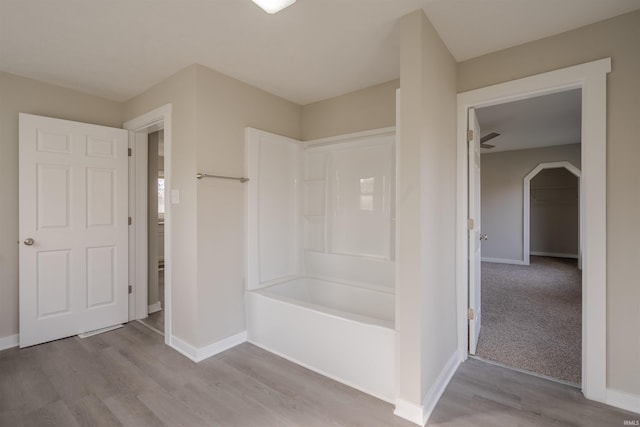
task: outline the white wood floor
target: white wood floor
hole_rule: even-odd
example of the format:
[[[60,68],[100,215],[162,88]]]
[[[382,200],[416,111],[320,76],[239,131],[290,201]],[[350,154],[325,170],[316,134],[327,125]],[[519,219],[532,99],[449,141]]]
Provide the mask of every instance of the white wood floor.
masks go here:
[[[0,426],[311,426],[414,426],[393,415],[391,405],[307,370],[247,343],[196,364],[164,345],[162,337],[137,322],[132,322],[123,328],[85,339],[74,337],[20,350],[16,348],[0,351]],[[620,426],[626,420],[637,420],[640,416],[584,400],[576,389],[470,359],[457,372],[432,416],[429,425],[450,426]]]

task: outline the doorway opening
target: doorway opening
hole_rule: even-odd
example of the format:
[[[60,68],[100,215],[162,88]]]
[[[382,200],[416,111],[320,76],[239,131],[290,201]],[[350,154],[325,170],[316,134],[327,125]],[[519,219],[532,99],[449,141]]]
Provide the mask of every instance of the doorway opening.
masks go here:
[[[172,270],[171,253],[171,208],[170,197],[165,197],[165,189],[171,189],[171,103],[124,123],[123,127],[129,131],[129,147],[132,154],[129,171],[129,201],[130,215],[132,219],[129,237],[130,256],[129,266],[131,289],[129,309],[129,320],[150,320],[152,329],[164,335],[165,344],[172,346],[171,321]],[[148,319],[149,314],[154,317]]]
[[[481,263],[478,293],[482,295],[475,310],[483,316],[476,347],[470,346],[470,354],[489,361],[575,385],[581,384],[582,344],[582,279],[578,264],[580,249],[580,171],[581,153],[581,89],[564,91],[476,109],[481,136],[481,167],[480,206],[477,218],[481,219]],[[484,135],[491,135],[489,142]]]
[[[148,316],[140,321],[146,326],[163,335],[164,327],[164,230],[165,224],[164,220],[165,206],[164,166],[164,130],[159,130],[148,135],[148,157],[147,166],[148,188],[147,192],[148,200],[147,210],[148,216],[147,222],[148,254],[148,285],[147,289],[148,311]]]
[[[582,231],[583,235],[582,250],[583,273],[582,280],[582,391],[586,398],[602,402],[607,402],[606,373],[606,76],[611,70],[611,59],[607,58],[596,61],[481,88],[458,94],[457,121],[458,125],[457,172],[458,180],[456,274],[458,309],[458,351],[461,362],[468,357],[469,340],[474,301],[469,297],[470,267],[469,228],[473,223],[469,217],[469,202],[474,194],[469,185],[469,146],[467,142],[469,110],[575,89],[582,89],[581,110],[581,193]]]

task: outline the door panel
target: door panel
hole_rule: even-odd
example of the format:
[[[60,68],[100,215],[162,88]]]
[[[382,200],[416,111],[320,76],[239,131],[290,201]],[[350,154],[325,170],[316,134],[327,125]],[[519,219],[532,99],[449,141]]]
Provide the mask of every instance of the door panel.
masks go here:
[[[127,321],[128,263],[128,186],[127,132],[123,130],[20,113],[19,155],[20,269],[20,346],[23,347],[114,325]]]
[[[71,297],[70,292],[70,250],[57,250],[55,251],[42,251],[37,253],[36,260],[36,283],[37,313],[38,319],[59,315],[69,314]]]
[[[473,133],[469,145],[469,220],[469,285],[469,306],[470,310],[469,329],[469,353],[475,355],[481,327],[481,222],[480,159],[480,129],[474,109],[469,109],[468,123],[469,128]]]

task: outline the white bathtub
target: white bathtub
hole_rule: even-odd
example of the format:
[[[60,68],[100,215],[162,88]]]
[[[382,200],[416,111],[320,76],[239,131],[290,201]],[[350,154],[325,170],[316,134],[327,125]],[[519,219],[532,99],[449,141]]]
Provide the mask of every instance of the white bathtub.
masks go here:
[[[395,402],[395,377],[394,373],[395,343],[394,316],[395,296],[390,293],[310,278],[299,278],[257,290],[247,291],[247,329],[249,342],[317,372],[389,402]]]

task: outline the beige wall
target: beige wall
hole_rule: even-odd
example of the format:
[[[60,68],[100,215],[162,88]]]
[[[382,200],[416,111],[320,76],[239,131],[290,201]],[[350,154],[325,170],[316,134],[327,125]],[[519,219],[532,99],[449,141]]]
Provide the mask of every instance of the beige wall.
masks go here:
[[[172,188],[180,191],[180,203],[172,206],[172,318],[174,335],[195,347],[202,347],[244,330],[243,274],[244,270],[244,187],[240,182],[209,179],[196,180],[196,172],[242,177],[244,173],[244,127],[249,126],[296,138],[301,138],[301,107],[236,80],[199,65],[192,65],[144,93],[126,103],[126,118],[130,119],[168,103],[172,104],[173,127],[171,161]]]
[[[458,88],[460,92],[606,57],[612,57],[612,72],[608,75],[607,167],[607,387],[640,396],[640,340],[637,334],[640,291],[636,266],[640,264],[640,253],[638,246],[640,235],[636,222],[640,214],[640,193],[637,188],[640,177],[637,161],[640,157],[640,145],[637,138],[638,104],[640,97],[640,50],[637,45],[640,38],[640,11],[631,13],[565,33],[462,62],[458,67]]]
[[[203,346],[245,330],[244,317],[244,197],[246,185],[239,182],[211,179],[204,179],[197,182],[198,266],[198,319],[199,333],[197,345]],[[297,105],[202,66],[197,66],[197,154],[197,167],[199,172],[232,176],[244,176],[245,127],[252,127],[297,139],[301,139],[301,107]]]
[[[395,80],[329,99],[305,105],[302,109],[302,136],[303,140],[309,140],[386,127],[395,126],[396,111],[395,104],[396,90],[400,85],[400,80]]]
[[[120,127],[122,120],[122,104],[18,76],[0,72],[0,176],[2,201],[0,208],[0,337],[18,334],[18,248],[17,241],[24,236],[18,236],[18,116],[20,112],[57,118],[116,127]]]
[[[580,143],[560,146],[482,154],[481,159],[481,231],[490,238],[482,243],[482,258],[488,258],[519,261],[523,259],[523,178],[541,163],[561,161],[568,161],[580,170],[581,166],[580,157],[581,149]]]
[[[457,351],[455,276],[455,240],[456,102],[455,61],[421,10],[402,18],[399,24],[401,33],[401,88],[399,138],[397,153],[397,196],[396,327],[398,331],[396,351],[398,398],[419,407],[448,361]]]
[[[197,187],[195,175],[197,171],[197,65],[192,65],[182,70],[140,95],[133,98],[125,103],[125,120],[129,120],[169,103],[172,103],[172,113],[171,188],[179,191],[180,204],[171,205],[172,267],[172,333],[180,339],[193,345],[197,343],[197,222]],[[165,157],[168,150],[165,144]]]

